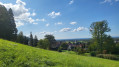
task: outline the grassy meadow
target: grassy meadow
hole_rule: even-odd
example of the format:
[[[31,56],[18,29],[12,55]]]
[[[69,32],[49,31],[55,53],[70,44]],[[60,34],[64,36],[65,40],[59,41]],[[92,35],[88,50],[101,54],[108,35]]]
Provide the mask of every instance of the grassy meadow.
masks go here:
[[[110,60],[106,59],[98,58],[94,57],[82,56],[74,54],[65,53],[65,52],[60,53],[55,51],[46,50],[33,47],[17,43],[5,40],[0,39],[0,67],[118,67],[119,65],[119,61]]]

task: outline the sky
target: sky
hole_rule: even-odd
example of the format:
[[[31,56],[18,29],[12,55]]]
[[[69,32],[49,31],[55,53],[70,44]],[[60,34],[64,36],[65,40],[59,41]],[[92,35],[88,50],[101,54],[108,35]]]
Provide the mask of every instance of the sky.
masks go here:
[[[109,26],[111,29],[111,31],[106,34],[108,34],[114,37],[119,36],[119,0],[0,0],[0,4],[4,5],[7,9],[12,8],[14,15],[15,21],[18,31],[18,32],[23,31],[24,35],[29,36],[31,31],[33,35],[37,35],[38,39],[43,39],[45,34],[50,34],[54,35],[56,39],[64,39],[81,38],[91,38],[92,36],[89,30],[90,28],[91,23],[98,21],[107,20],[108,24],[109,22]]]

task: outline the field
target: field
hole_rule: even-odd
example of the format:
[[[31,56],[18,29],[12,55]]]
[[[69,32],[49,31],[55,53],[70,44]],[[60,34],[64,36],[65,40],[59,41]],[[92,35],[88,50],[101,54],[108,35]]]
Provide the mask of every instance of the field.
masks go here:
[[[0,67],[52,67],[50,66],[59,67],[118,67],[119,65],[119,61],[117,61],[105,59],[93,57],[83,56],[73,54],[69,54],[64,52],[60,53],[55,51],[51,51],[37,48],[25,45],[24,45],[17,43],[13,42],[0,39]]]

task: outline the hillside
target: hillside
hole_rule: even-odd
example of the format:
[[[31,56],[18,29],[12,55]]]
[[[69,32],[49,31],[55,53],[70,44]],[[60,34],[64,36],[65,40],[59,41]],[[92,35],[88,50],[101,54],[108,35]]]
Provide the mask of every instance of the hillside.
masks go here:
[[[8,41],[0,39],[0,67],[41,67],[39,66],[44,67],[52,66],[59,67],[118,67],[119,65],[119,61],[116,61],[104,59],[93,57],[89,57],[77,55],[72,54],[60,53],[53,51],[46,50],[33,47],[27,46],[28,45],[24,45],[17,43]]]

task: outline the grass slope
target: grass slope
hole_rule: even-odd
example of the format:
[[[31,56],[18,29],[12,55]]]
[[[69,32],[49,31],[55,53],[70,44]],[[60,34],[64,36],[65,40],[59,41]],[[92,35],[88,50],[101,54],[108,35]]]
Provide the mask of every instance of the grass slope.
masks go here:
[[[119,61],[108,60],[106,59],[99,58],[93,57],[89,57],[77,55],[64,53],[61,53],[53,51],[46,50],[33,47],[27,46],[28,45],[23,45],[21,44],[8,41],[0,39],[0,67],[48,67],[52,66],[57,67],[118,67],[119,65]]]

